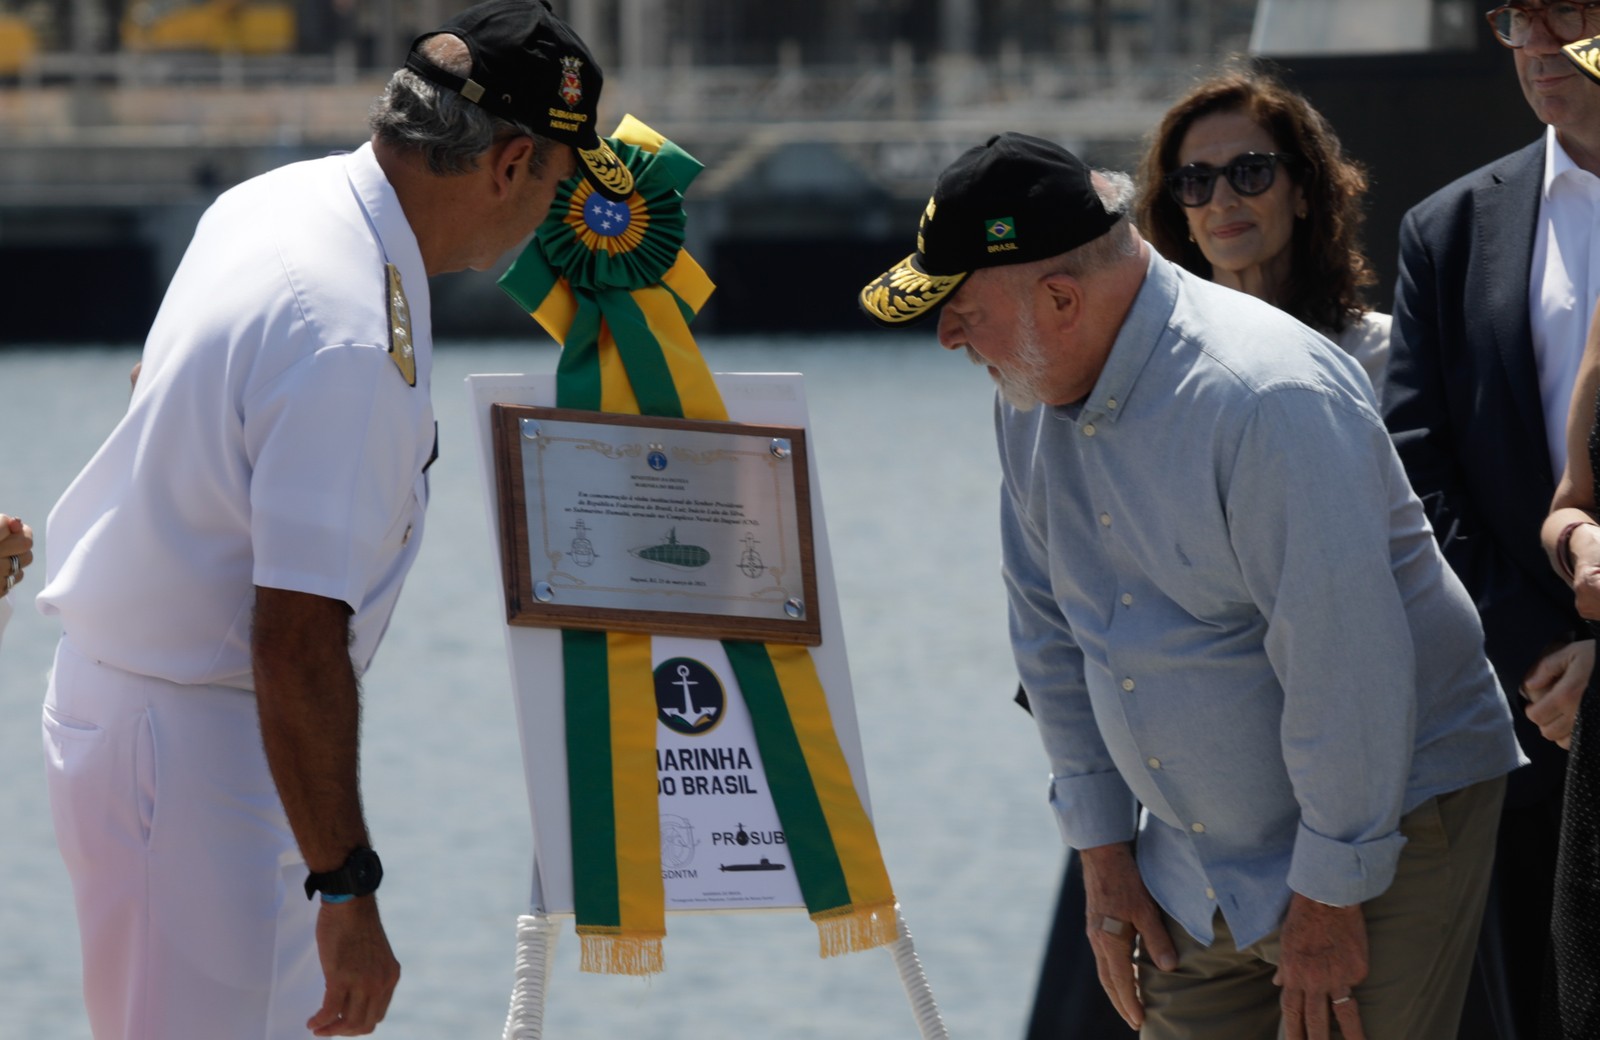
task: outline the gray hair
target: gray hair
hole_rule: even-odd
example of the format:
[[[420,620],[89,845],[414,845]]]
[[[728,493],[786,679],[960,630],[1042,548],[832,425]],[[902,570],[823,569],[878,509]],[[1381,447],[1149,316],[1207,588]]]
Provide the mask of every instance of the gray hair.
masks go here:
[[[538,176],[558,142],[537,134],[525,125],[494,116],[450,90],[439,87],[404,67],[394,73],[380,96],[374,101],[369,116],[369,127],[379,140],[398,149],[419,152],[431,172],[440,176],[464,173],[477,167],[477,159],[498,140],[516,136],[530,136],[536,149],[529,170]],[[459,37],[441,33],[423,42],[421,55],[443,70],[465,78],[471,74],[471,55]]]
[[[1115,266],[1119,262],[1138,255],[1139,240],[1133,229],[1132,208],[1138,191],[1131,176],[1123,172],[1096,169],[1092,171],[1092,184],[1106,211],[1118,218],[1105,233],[1078,247],[1054,257],[1001,269],[1011,281],[1011,286],[1018,290],[1043,278],[1058,274],[1081,277]]]
[[[1131,176],[1119,171],[1093,170],[1092,183],[1106,211],[1119,218],[1106,233],[1055,259],[1059,262],[1052,273],[1062,273],[1077,277],[1103,270],[1138,254],[1138,239],[1133,232],[1132,208],[1137,194],[1136,186]]]

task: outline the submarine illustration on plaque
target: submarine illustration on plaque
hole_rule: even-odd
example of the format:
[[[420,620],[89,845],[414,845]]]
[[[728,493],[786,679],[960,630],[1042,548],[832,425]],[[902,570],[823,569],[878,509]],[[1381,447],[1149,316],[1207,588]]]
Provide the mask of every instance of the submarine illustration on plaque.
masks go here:
[[[786,869],[785,865],[772,863],[764,856],[757,864],[723,864],[718,867],[723,872],[781,871]]]
[[[699,569],[711,561],[711,553],[703,547],[678,541],[675,526],[669,530],[666,540],[656,544],[628,550],[631,555],[650,562],[682,569]]]
[[[719,869],[724,872],[748,872],[781,871],[786,869],[785,865],[772,863],[768,858],[762,857],[757,864],[743,863],[723,864],[719,865]],[[734,841],[741,846],[749,844],[752,840],[740,822]]]

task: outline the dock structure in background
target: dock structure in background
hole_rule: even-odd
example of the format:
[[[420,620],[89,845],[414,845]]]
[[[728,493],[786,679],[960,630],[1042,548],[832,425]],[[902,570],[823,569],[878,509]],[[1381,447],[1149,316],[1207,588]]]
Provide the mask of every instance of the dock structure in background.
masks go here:
[[[1260,50],[1293,52],[1308,18],[1303,1],[1239,0],[714,0],[569,0],[557,4],[602,57],[609,77],[602,126],[636,112],[707,163],[692,200],[693,252],[706,258],[724,279],[701,321],[708,331],[812,331],[855,327],[854,288],[866,276],[857,258],[877,254],[917,217],[930,176],[963,150],[1003,128],[1058,140],[1097,165],[1128,169],[1171,98],[1228,54],[1246,51],[1255,30]],[[267,169],[364,141],[366,109],[416,33],[447,14],[452,0],[232,0],[0,0],[0,29],[11,31],[13,66],[0,71],[0,277],[20,299],[57,299],[62,284],[93,282],[104,305],[68,313],[38,311],[0,330],[0,342],[140,339],[199,215],[221,190]],[[524,332],[525,321],[475,282],[446,276],[435,281],[435,318],[442,336]],[[1466,0],[1408,0],[1429,8],[1430,47],[1477,47]],[[272,44],[236,49],[239,33],[216,20],[246,9],[273,29]],[[1320,25],[1332,15],[1370,27],[1371,0],[1312,0]],[[773,295],[798,277],[811,280],[805,313],[775,313]],[[1392,21],[1405,3],[1380,0]],[[1382,158],[1358,153],[1381,176]],[[1320,39],[1341,39],[1324,24]]]

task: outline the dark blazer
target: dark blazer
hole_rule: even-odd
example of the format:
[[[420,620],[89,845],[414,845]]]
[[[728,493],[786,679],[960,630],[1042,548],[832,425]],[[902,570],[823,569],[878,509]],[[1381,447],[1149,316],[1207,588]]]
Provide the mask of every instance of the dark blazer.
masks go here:
[[[1390,358],[1383,403],[1386,422],[1414,488],[1421,498],[1444,553],[1476,603],[1485,628],[1487,651],[1511,702],[1520,744],[1535,764],[1512,774],[1508,806],[1558,795],[1567,757],[1525,719],[1517,685],[1545,648],[1583,633],[1570,589],[1552,572],[1538,535],[1554,491],[1529,320],[1528,288],[1546,146],[1542,139],[1455,181],[1414,207],[1403,219]]]

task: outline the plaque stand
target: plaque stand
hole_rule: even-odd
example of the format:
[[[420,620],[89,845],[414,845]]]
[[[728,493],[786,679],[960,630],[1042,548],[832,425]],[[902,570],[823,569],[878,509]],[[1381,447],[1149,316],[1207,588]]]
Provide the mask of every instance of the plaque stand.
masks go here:
[[[570,852],[572,822],[567,810],[565,748],[551,715],[559,701],[559,631],[513,623],[508,617],[505,631],[535,833],[536,858],[529,913],[518,918],[515,978],[502,1040],[542,1040],[550,979],[560,932],[574,915]],[[843,643],[820,497],[816,495],[814,489],[809,503],[814,541],[815,601],[822,618],[822,643],[815,651],[841,741],[863,799],[866,795],[865,775]],[[554,394],[551,376],[472,376],[467,388],[481,455],[488,520],[498,554],[502,514],[495,456],[493,407],[497,404],[540,405]],[[805,425],[805,408],[798,376],[748,375],[718,378],[733,416]],[[923,1040],[948,1040],[948,1035],[900,906],[894,906],[898,938],[888,945]],[[804,909],[796,893],[750,909]],[[669,902],[669,914],[701,908]],[[670,645],[672,653],[695,641],[680,638]],[[741,911],[745,907],[705,906],[713,912]],[[727,877],[759,877],[764,875],[723,875]]]
[[[547,994],[562,923],[560,918],[568,915],[551,916],[539,909],[543,902],[536,870],[533,883],[532,913],[518,918],[515,979],[502,1040],[542,1040]],[[895,911],[899,937],[889,948],[923,1040],[948,1040],[949,1036],[917,954],[900,906],[896,902]]]

